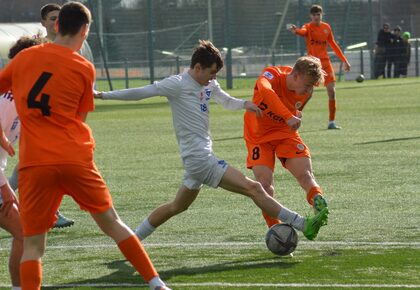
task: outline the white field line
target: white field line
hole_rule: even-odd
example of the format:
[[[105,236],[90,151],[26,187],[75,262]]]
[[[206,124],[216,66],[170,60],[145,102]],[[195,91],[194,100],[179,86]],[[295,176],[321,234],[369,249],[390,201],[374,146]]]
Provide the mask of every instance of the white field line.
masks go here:
[[[178,287],[214,287],[237,288],[246,288],[244,287],[255,289],[255,287],[266,288],[264,287],[279,288],[283,287],[296,288],[355,288],[359,289],[364,288],[377,288],[381,289],[390,288],[412,288],[410,289],[420,288],[420,285],[410,284],[351,284],[333,283],[329,284],[327,283],[323,284],[305,283],[236,283],[214,282],[205,282],[201,283],[168,283],[169,286]],[[80,284],[74,283],[76,284],[48,285],[43,285],[43,288],[68,288],[81,287],[110,288],[114,287],[123,288],[148,286],[144,284],[126,283],[92,283]],[[10,287],[10,285],[0,285],[0,287]]]
[[[310,248],[321,248],[325,247],[346,248],[367,248],[365,247],[384,249],[392,247],[401,248],[420,248],[420,242],[377,242],[337,241],[299,241],[299,247]],[[242,248],[265,247],[264,242],[216,242],[194,243],[149,243],[145,242],[144,245],[147,248],[182,248],[186,247],[191,248],[212,248],[216,247],[225,248]],[[113,248],[117,246],[113,243],[107,244],[97,244],[75,245],[71,244],[47,246],[47,251],[56,249],[61,250],[61,249],[106,248]],[[9,251],[11,247],[0,247],[0,251]]]

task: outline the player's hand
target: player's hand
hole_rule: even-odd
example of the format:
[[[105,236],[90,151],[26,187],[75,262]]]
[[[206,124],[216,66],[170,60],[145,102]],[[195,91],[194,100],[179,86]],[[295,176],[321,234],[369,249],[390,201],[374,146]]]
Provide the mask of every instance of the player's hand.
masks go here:
[[[1,187],[1,193],[3,201],[3,203],[0,209],[1,209],[2,213],[7,217],[10,215],[11,211],[14,207],[18,208],[19,205],[16,196],[13,191],[10,187],[9,184],[7,184]]]
[[[292,131],[294,131],[298,130],[301,124],[301,119],[295,116],[294,116],[290,118],[286,121],[286,122],[288,126],[289,126]]]
[[[94,90],[93,93],[95,99],[102,99],[102,93],[103,92],[99,91]]]
[[[263,116],[262,115],[262,110],[254,103],[250,101],[245,101],[244,107],[246,111],[253,112],[255,113],[257,117]]]
[[[287,28],[290,32],[295,33],[297,28],[296,25],[292,24]]]
[[[13,147],[10,143],[8,139],[3,135],[3,136],[0,141],[0,145],[9,155],[13,157],[15,154],[14,148]]]
[[[346,62],[345,64],[344,62],[344,70],[347,72],[349,72],[351,68],[351,67],[350,63]]]

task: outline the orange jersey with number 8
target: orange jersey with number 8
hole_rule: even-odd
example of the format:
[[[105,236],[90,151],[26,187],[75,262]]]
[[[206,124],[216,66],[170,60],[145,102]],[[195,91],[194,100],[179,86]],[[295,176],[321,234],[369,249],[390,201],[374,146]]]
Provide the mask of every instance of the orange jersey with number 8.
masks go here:
[[[244,140],[257,144],[268,142],[274,140],[279,140],[298,136],[297,131],[292,131],[286,122],[290,118],[297,115],[297,110],[301,111],[312,95],[307,94],[300,96],[296,95],[295,92],[287,89],[286,80],[287,75],[292,71],[292,68],[287,66],[272,66],[264,69],[257,81],[254,90],[253,102],[259,106],[263,112],[263,116],[257,118],[254,112],[245,112],[244,117]]]
[[[93,111],[94,107],[93,96],[93,84],[95,76],[94,66],[77,53],[69,49],[52,43],[48,43],[26,49],[19,53],[0,74],[0,93],[11,89],[15,98],[16,108],[22,124],[21,131],[19,156],[20,168],[37,165],[68,164],[90,165],[93,161],[94,140],[90,128],[81,119],[78,114]]]

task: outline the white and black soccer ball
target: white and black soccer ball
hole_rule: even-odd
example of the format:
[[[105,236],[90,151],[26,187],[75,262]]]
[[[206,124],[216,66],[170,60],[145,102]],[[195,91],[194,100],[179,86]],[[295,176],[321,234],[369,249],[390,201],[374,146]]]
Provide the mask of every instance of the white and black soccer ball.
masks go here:
[[[361,74],[357,76],[356,81],[360,83],[364,81],[365,79],[364,75],[362,74]]]
[[[298,235],[295,229],[289,225],[285,224],[275,224],[267,231],[266,236],[266,244],[268,249],[273,253],[277,255],[282,256],[288,255],[293,252],[296,248],[298,243]]]

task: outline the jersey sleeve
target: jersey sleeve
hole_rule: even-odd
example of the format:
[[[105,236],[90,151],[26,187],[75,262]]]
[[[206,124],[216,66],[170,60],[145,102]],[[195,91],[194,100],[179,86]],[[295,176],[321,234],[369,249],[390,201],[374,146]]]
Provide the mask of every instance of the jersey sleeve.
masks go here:
[[[159,92],[156,83],[155,83],[143,87],[119,90],[107,92],[103,92],[102,97],[103,99],[122,100],[131,100],[133,101],[140,100],[148,98],[155,96],[159,96]]]
[[[347,62],[347,60],[342,51],[336,42],[333,35],[331,28],[328,25],[329,31],[328,40],[328,43],[332,49],[339,59],[343,62]]]
[[[300,36],[306,36],[308,33],[308,29],[306,25],[306,24],[301,27],[303,28],[298,29],[298,27],[295,31],[295,35],[296,34]]]
[[[293,114],[288,110],[274,90],[272,86],[271,81],[276,80],[272,73],[266,70],[258,79],[256,83],[260,96],[262,96],[262,100],[260,104],[256,104],[262,109],[264,115],[266,115],[270,112],[280,116],[285,120],[287,120],[293,117]]]
[[[243,109],[244,107],[245,100],[235,98],[231,96],[227,93],[221,88],[219,83],[215,80],[213,81],[212,81],[211,85],[213,89],[213,97],[216,102],[222,105],[225,109],[232,110],[236,110]]]

